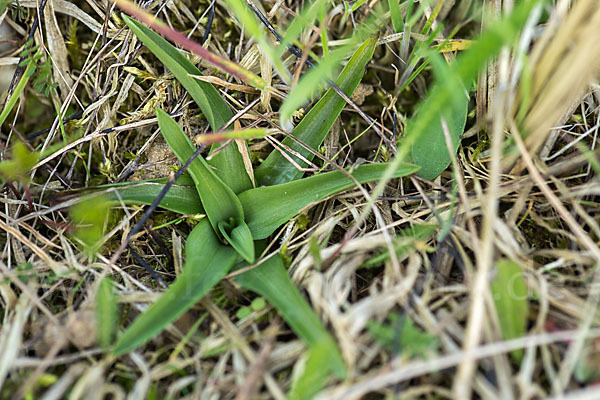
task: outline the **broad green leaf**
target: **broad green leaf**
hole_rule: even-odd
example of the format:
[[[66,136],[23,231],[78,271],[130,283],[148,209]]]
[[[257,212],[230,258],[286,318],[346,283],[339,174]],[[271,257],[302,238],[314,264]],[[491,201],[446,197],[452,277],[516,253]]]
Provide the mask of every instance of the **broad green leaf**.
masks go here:
[[[528,317],[528,292],[526,284],[524,280],[522,268],[516,263],[510,260],[502,259],[496,265],[496,275],[490,285],[491,291],[496,309],[499,319],[503,338],[507,340],[525,336]],[[520,362],[523,355],[523,349],[516,350],[511,353],[516,362]]]
[[[232,219],[228,222],[221,221],[218,226],[220,232],[225,239],[246,261],[250,263],[254,262],[254,244],[251,233],[246,223],[242,220],[236,221]]]
[[[451,65],[449,73],[455,77],[452,81],[436,81],[424,102],[425,106],[420,106],[416,115],[408,124],[405,137],[399,144],[397,162],[405,161],[407,153],[412,150],[414,143],[418,141],[425,143],[421,146],[434,146],[442,147],[437,143],[428,143],[425,139],[420,139],[422,135],[427,135],[427,131],[439,121],[441,116],[445,115],[445,111],[457,108],[456,101],[457,95],[456,84],[461,83],[463,87],[469,87],[471,82],[476,79],[478,73],[488,60],[499,53],[503,46],[510,44],[517,38],[520,30],[526,22],[532,9],[542,0],[533,0],[520,3],[509,16],[491,25],[469,49],[459,55]],[[431,167],[427,173],[427,177],[431,178],[436,169]],[[449,129],[452,123],[448,121]],[[453,143],[455,147],[458,143]]]
[[[127,184],[109,189],[103,193],[111,203],[117,203],[122,201],[126,204],[140,204],[151,205],[164,187],[164,183],[150,182],[127,182]],[[194,186],[184,186],[176,184],[172,186],[159,204],[159,207],[178,213],[192,215],[199,214],[203,214],[204,210],[197,191]]]
[[[86,199],[80,203],[76,204],[70,211],[70,215],[76,227],[72,235],[82,243],[85,251],[89,257],[93,257],[100,249],[100,241],[103,235],[105,221],[109,211],[109,203],[105,198],[96,196]]]
[[[302,296],[287,274],[280,256],[276,255],[258,266],[247,271],[237,276],[234,280],[243,287],[256,293],[265,298],[273,305],[296,334],[307,343],[310,348],[317,348],[321,351],[325,351],[330,355],[319,368],[332,372],[341,378],[345,376],[346,367],[335,341],[323,326],[319,319]]]
[[[141,23],[123,15],[125,22],[132,31],[146,46],[173,74],[194,100],[200,108],[214,131],[220,129],[233,115],[228,105],[220,96],[216,89],[209,83],[194,79],[191,75],[201,75],[200,71],[178,50],[165,39]],[[219,153],[213,157],[209,163],[216,168],[216,172],[223,181],[236,193],[252,188],[252,183],[245,170],[241,155],[235,146],[228,146]],[[221,145],[215,144],[212,151]]]
[[[317,202],[328,196],[345,190],[354,186],[353,181],[339,171],[333,171],[278,185],[255,188],[239,194],[239,199],[242,204],[247,223],[255,240],[266,238],[277,228],[296,215],[309,204]],[[388,164],[373,164],[371,165],[361,165],[350,173],[359,183],[363,183],[380,179]],[[400,177],[408,175],[417,171],[418,167],[411,164],[401,164],[394,172],[393,177]]]
[[[344,107],[346,103],[333,89],[329,89],[325,94],[292,131],[292,135],[305,144],[314,149],[319,147]],[[275,185],[299,179],[303,174],[279,152],[274,150],[267,158],[255,171],[255,175],[259,184],[266,186]],[[355,53],[344,68],[335,83],[350,97],[361,80],[366,66],[373,54],[377,40],[375,37],[364,42]],[[309,160],[313,159],[313,154],[289,138],[285,138],[282,143]],[[295,156],[291,156],[299,165],[305,167],[305,163]]]
[[[292,385],[288,398],[292,400],[300,400],[311,399],[323,388],[330,373],[327,369],[322,366],[329,364],[330,354],[330,344],[327,340],[320,343],[318,343],[310,348],[308,352],[308,358],[305,364],[304,369],[299,377]]]
[[[450,165],[451,160],[441,122],[441,118],[445,119],[452,142],[452,149],[455,154],[460,144],[460,137],[464,131],[468,111],[469,97],[458,76],[449,67],[439,60],[440,55],[431,55],[431,62],[436,72],[438,85],[443,85],[450,90],[451,95],[448,100],[445,107],[440,110],[439,118],[429,120],[427,125],[412,146],[412,156],[413,162],[421,167],[418,174],[425,179],[433,180]],[[421,104],[414,119],[418,119],[421,110],[430,108],[433,100],[429,98]],[[406,126],[407,135],[411,133],[414,123],[411,119]]]
[[[244,215],[240,201],[233,191],[214,173],[203,158],[199,156],[189,165],[188,172],[194,181],[207,216],[215,232],[221,232],[220,224],[230,224],[230,231],[237,234],[225,237],[230,243],[246,260],[254,260],[253,239],[248,228],[245,228]],[[195,147],[176,122],[163,110],[157,108],[157,116],[160,129],[167,143],[181,162],[185,163],[194,153]],[[251,249],[250,258],[246,250]],[[233,223],[238,225],[231,225]]]
[[[28,181],[28,175],[33,166],[37,163],[40,158],[40,154],[37,152],[31,152],[24,143],[17,141],[12,148],[12,155],[11,159],[2,161],[0,163],[0,179],[4,181],[10,181],[14,180],[23,181]]]
[[[99,344],[104,348],[108,348],[112,343],[118,319],[118,308],[112,280],[110,277],[105,277],[100,283],[95,300],[96,326]]]
[[[231,247],[222,245],[207,220],[203,218],[189,235],[186,245],[186,258],[182,273],[162,296],[154,303],[140,316],[134,322],[119,338],[113,350],[113,354],[120,355],[141,346],[159,333],[196,303],[228,273],[238,258],[236,251]]]

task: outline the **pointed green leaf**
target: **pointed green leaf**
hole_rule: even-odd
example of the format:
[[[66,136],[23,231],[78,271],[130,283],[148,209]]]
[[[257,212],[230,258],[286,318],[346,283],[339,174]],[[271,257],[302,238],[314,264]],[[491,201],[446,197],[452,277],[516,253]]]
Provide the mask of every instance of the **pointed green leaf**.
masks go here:
[[[218,232],[218,224],[223,221],[228,221],[232,218],[237,221],[243,221],[244,217],[241,205],[237,197],[229,187],[225,185],[201,156],[199,156],[189,165],[188,172],[194,181],[204,208],[214,230]],[[184,163],[192,156],[195,151],[195,147],[176,122],[165,112],[161,109],[157,109],[157,116],[162,135],[179,160]]]
[[[151,205],[164,187],[164,183],[150,182],[127,182],[127,184],[109,189],[105,192],[100,192],[105,194],[107,200],[117,203],[122,201],[126,204],[142,204]],[[159,207],[181,214],[188,214],[192,215],[199,214],[203,214],[204,210],[195,186],[172,185],[168,192],[160,202]]]
[[[502,331],[502,335],[505,340],[517,338],[525,335],[526,331],[528,316],[528,290],[523,277],[523,272],[521,266],[512,261],[504,259],[499,261],[496,265],[496,275],[490,285],[491,291],[496,309],[500,322],[500,327]],[[511,352],[514,359],[519,363],[523,355],[523,349]]]
[[[244,221],[234,221],[232,220],[228,223],[221,221],[218,226],[220,232],[227,242],[249,263],[253,263],[255,258],[254,247],[254,242],[250,230]]]
[[[353,181],[339,171],[333,171],[278,185],[254,188],[240,194],[239,198],[242,204],[247,223],[255,240],[266,238],[277,228],[296,215],[309,204],[317,202],[328,196],[345,190],[354,186]],[[363,183],[380,179],[388,165],[386,164],[361,165],[353,171],[352,175],[359,183]],[[394,172],[393,177],[400,177],[408,175],[417,171],[419,167],[406,163],[400,165]]]
[[[431,55],[430,60],[435,70],[438,84],[446,86],[447,90],[452,94],[443,108],[439,110],[439,117],[435,119],[430,119],[427,125],[412,145],[412,154],[413,162],[421,167],[418,174],[425,179],[433,180],[449,166],[451,160],[441,122],[441,118],[445,119],[452,142],[452,149],[455,154],[460,144],[460,137],[464,131],[468,111],[469,97],[458,76],[441,60],[439,55]],[[432,108],[432,101],[430,98],[421,104],[414,118],[406,124],[406,135],[411,134],[414,124],[413,120],[420,118],[420,110]]]
[[[227,274],[236,261],[238,255],[233,248],[221,244],[216,236],[207,220],[203,218],[189,235],[186,247],[186,258],[182,273],[163,295],[140,316],[133,323],[119,338],[113,350],[113,354],[120,355],[141,346],[160,332],[196,303]]]
[[[233,115],[228,105],[221,97],[215,88],[209,83],[195,79],[189,75],[202,75],[200,71],[178,50],[165,39],[141,23],[123,15],[125,22],[132,31],[164,65],[168,68],[187,91],[200,108],[214,131],[220,129]],[[235,146],[228,146],[212,158],[209,163],[216,168],[216,172],[223,181],[236,193],[252,188],[252,184],[245,170],[241,155]],[[221,144],[215,144],[212,150],[218,148]]]
[[[276,255],[255,268],[251,269],[236,277],[235,281],[243,287],[256,293],[265,298],[275,307],[295,333],[312,348],[317,348],[321,351],[325,351],[330,355],[319,367],[327,371],[335,373],[339,377],[344,378],[346,369],[345,364],[335,341],[324,327],[317,316],[302,296],[287,274],[280,256]]]
[[[104,277],[100,283],[95,299],[96,323],[98,341],[103,348],[108,348],[112,343],[118,319],[118,307],[111,277]]]
[[[313,149],[318,149],[344,107],[346,103],[333,89],[329,89],[325,94],[292,131],[292,135]],[[261,165],[256,169],[255,174],[257,180],[260,185],[269,186],[288,182],[300,178],[303,174],[278,151],[273,151]],[[361,80],[366,66],[373,54],[377,39],[372,37],[361,45],[344,68],[335,83],[350,97]],[[309,160],[313,159],[313,154],[289,138],[285,138],[283,143]],[[305,167],[305,163],[295,156],[291,156],[299,165]]]
[[[292,388],[288,396],[289,400],[300,400],[311,399],[323,388],[330,373],[330,371],[322,367],[329,363],[330,355],[330,343],[326,340],[311,347],[308,352],[308,358],[305,364],[304,369],[298,379],[292,384]]]
[[[460,54],[450,66],[451,72],[456,78],[449,81],[440,81],[435,84],[424,102],[427,105],[418,107],[418,112],[410,122],[403,140],[399,143],[398,150],[399,161],[406,160],[405,156],[416,141],[423,141],[423,148],[432,144],[419,137],[427,135],[427,131],[439,121],[445,110],[459,109],[456,102],[457,95],[462,95],[462,90],[456,91],[455,83],[461,83],[463,87],[468,87],[477,76],[482,67],[506,45],[515,41],[520,30],[524,25],[529,17],[531,10],[539,4],[541,0],[533,0],[519,3],[508,17],[499,20],[491,25],[473,44],[468,50]],[[441,167],[437,166],[424,172],[429,179]],[[452,145],[458,146],[458,141]],[[447,121],[450,128],[451,121]],[[424,164],[427,160],[421,160]]]

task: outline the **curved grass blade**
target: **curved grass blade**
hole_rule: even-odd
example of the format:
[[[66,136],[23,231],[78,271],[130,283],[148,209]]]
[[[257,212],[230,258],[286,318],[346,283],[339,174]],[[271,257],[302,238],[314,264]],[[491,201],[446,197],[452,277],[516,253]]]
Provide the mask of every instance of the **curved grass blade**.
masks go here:
[[[329,355],[320,366],[324,371],[335,373],[339,378],[344,378],[346,371],[345,364],[335,341],[324,327],[317,316],[302,296],[287,274],[280,256],[276,255],[255,268],[251,269],[236,277],[235,281],[244,288],[252,291],[267,299],[278,311],[294,332],[312,348],[316,348],[320,351],[326,351]]]
[[[133,323],[118,339],[112,351],[117,356],[139,347],[158,334],[167,326],[174,321],[197,302],[228,273],[236,261],[238,255],[233,248],[221,244],[215,234],[207,220],[203,219],[193,230],[188,237],[186,248],[186,258],[182,273],[163,295],[140,316]]]
[[[194,181],[207,216],[215,232],[221,232],[219,225],[223,223],[231,224],[233,220],[236,225],[231,227],[232,231],[237,227],[242,226],[236,231],[235,242],[229,242],[237,249],[251,249],[252,259],[254,254],[253,245],[253,239],[248,228],[242,227],[245,225],[243,209],[237,196],[211,169],[204,159],[200,156],[190,164],[188,171]],[[183,163],[194,153],[195,147],[176,122],[163,110],[157,108],[157,118],[162,135],[179,160]],[[248,260],[248,253],[244,252],[240,254]]]
[[[252,189],[240,194],[239,199],[242,204],[247,223],[255,240],[266,238],[280,226],[296,215],[304,208],[310,204],[321,200],[326,197],[354,186],[354,182],[339,171],[333,171],[278,185]],[[378,180],[382,177],[388,164],[361,165],[350,173],[360,183]],[[415,172],[420,168],[411,164],[401,164],[394,172],[393,177],[403,177]]]
[[[217,90],[209,83],[198,80],[189,75],[201,75],[200,71],[178,50],[165,39],[141,23],[123,15],[125,22],[132,31],[161,62],[166,66],[199,106],[214,131],[218,130],[234,116],[226,102],[222,99]],[[216,172],[223,181],[236,193],[252,188],[252,184],[245,171],[242,157],[235,146],[228,146],[213,157],[209,163],[216,167]],[[210,150],[214,150],[221,145],[217,144]]]
[[[346,103],[333,89],[329,89],[325,94],[294,129],[291,134],[313,149],[318,149]],[[273,151],[261,165],[255,170],[255,176],[259,184],[266,186],[281,184],[300,178],[303,174],[278,151]],[[346,94],[351,95],[358,85],[362,77],[366,65],[372,57],[377,40],[375,37],[364,42],[355,53],[339,75],[336,83]],[[309,160],[313,159],[313,154],[288,137],[282,143]],[[292,156],[300,166],[307,166],[298,157]]]

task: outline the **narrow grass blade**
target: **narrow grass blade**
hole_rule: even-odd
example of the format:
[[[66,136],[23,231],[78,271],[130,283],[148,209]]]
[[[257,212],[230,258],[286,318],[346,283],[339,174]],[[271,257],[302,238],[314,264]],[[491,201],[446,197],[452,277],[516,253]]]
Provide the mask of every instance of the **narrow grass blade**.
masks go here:
[[[112,343],[118,320],[118,308],[112,280],[110,277],[105,277],[100,283],[95,299],[96,323],[98,339],[101,346],[107,349]]]
[[[438,85],[444,85],[453,94],[448,100],[445,107],[441,109],[438,119],[431,119],[412,146],[412,156],[413,162],[421,167],[418,174],[425,179],[433,180],[450,165],[451,160],[441,122],[441,117],[446,121],[449,133],[452,140],[452,147],[454,154],[460,145],[460,137],[464,131],[468,111],[469,97],[459,77],[441,60],[439,54],[432,54],[430,59],[436,73]],[[414,118],[419,119],[419,113],[431,107],[433,99],[429,98],[421,104]],[[409,135],[413,128],[414,123],[411,119],[406,126],[406,131]]]
[[[125,22],[132,31],[165,66],[169,69],[198,105],[214,131],[218,130],[228,121],[232,118],[233,114],[226,102],[222,99],[217,90],[209,83],[198,80],[189,75],[201,75],[200,71],[178,50],[166,40],[143,24],[123,15]],[[216,172],[223,181],[236,193],[246,190],[252,187],[250,179],[245,172],[242,158],[235,146],[228,146],[212,158],[209,164],[216,166]]]
[[[215,232],[220,232],[220,224],[227,223],[232,231],[238,226],[243,226],[237,232],[235,243],[229,242],[237,249],[252,249],[252,261],[254,253],[252,237],[248,229],[244,229],[244,214],[240,201],[233,191],[212,171],[210,167],[202,157],[198,157],[190,166],[188,172],[194,181],[207,216]],[[158,123],[164,138],[179,160],[183,163],[194,153],[195,147],[176,122],[163,110],[157,109]],[[248,253],[244,252],[242,256],[247,259]],[[244,238],[243,233],[248,233]]]
[[[287,50],[288,46],[298,39],[303,29],[304,29],[312,24],[316,18],[329,10],[330,4],[327,0],[315,0],[309,5],[304,7],[301,11],[292,21],[286,29],[279,45],[276,50],[276,55],[279,57],[283,56],[284,52]]]
[[[329,356],[320,366],[323,370],[334,373],[342,379],[345,375],[346,367],[335,341],[323,326],[319,319],[302,296],[287,274],[280,256],[274,256],[255,268],[251,269],[236,277],[235,281],[243,287],[254,292],[267,299],[278,311],[298,336],[306,342],[309,347],[318,349],[327,352]]]
[[[8,101],[5,105],[0,114],[0,126],[4,123],[9,114],[12,110],[16,104],[21,94],[25,88],[31,76],[35,73],[36,67],[36,61],[30,60],[27,65],[27,66],[16,87]]]
[[[205,219],[200,221],[188,237],[186,248],[186,258],[182,273],[163,295],[140,316],[133,323],[119,338],[112,352],[117,356],[132,350],[142,345],[162,331],[167,326],[174,321],[197,302],[227,274],[236,261],[238,255],[233,248],[221,244],[212,229],[208,221]]]
[[[490,284],[491,291],[496,309],[500,322],[503,339],[508,340],[523,336],[525,336],[528,317],[528,290],[524,280],[522,268],[516,263],[507,259],[499,261],[496,265],[496,276]],[[511,354],[515,361],[520,362],[523,355],[523,350],[522,349],[511,352]]]
[[[307,114],[292,132],[292,135],[313,149],[318,148],[331,128],[346,103],[333,89],[329,89],[321,99]],[[303,174],[278,151],[273,151],[261,165],[255,170],[255,177],[260,185],[269,186],[288,182],[300,178]],[[336,84],[348,95],[352,94],[360,82],[366,66],[373,54],[377,40],[375,37],[364,42],[352,57],[338,77]],[[283,143],[309,160],[313,159],[313,154],[289,138],[286,138]],[[292,156],[299,165],[305,166],[305,163],[296,157]]]
[[[353,181],[339,171],[334,171],[274,186],[261,187],[249,190],[240,194],[239,198],[242,204],[248,225],[255,240],[266,238],[276,229],[291,218],[298,214],[305,207],[326,197],[355,186]],[[363,183],[380,179],[387,168],[387,164],[361,165],[350,173],[359,183]],[[403,177],[418,171],[418,167],[411,164],[402,164],[394,172],[394,177]]]

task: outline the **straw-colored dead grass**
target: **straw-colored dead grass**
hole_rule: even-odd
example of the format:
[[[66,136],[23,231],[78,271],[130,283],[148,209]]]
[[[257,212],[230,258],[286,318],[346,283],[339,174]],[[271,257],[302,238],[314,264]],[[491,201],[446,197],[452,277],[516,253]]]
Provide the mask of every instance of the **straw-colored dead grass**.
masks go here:
[[[430,183],[416,178],[391,183],[376,204],[382,218],[366,220],[351,239],[343,237],[368,203],[359,189],[325,201],[290,223],[271,242],[271,251],[283,251],[292,262],[288,271],[337,340],[350,372],[346,381],[330,381],[319,399],[389,398],[530,399],[566,396],[573,399],[600,399],[600,389],[593,386],[600,363],[598,303],[599,224],[597,135],[599,126],[600,6],[597,0],[559,1],[542,6],[523,31],[517,51],[505,50],[481,76],[468,132],[449,172]],[[168,72],[121,26],[109,2],[48,0],[35,42],[50,51],[62,114],[67,117],[80,106],[84,113],[66,125],[69,134],[82,133],[81,139],[35,166],[27,200],[24,184],[3,192],[0,226],[3,249],[0,271],[0,398],[86,399],[123,398],[283,399],[306,357],[305,348],[270,306],[240,320],[235,313],[253,297],[227,278],[201,302],[156,339],[136,351],[116,359],[103,352],[97,344],[93,301],[100,277],[111,274],[116,280],[121,326],[125,326],[163,291],[127,251],[114,262],[109,260],[141,213],[139,207],[118,207],[107,226],[102,253],[91,262],[68,235],[68,208],[79,200],[59,195],[64,190],[115,180],[126,180],[165,170],[171,156],[160,157],[156,150],[168,151],[157,133],[153,110],[183,101],[182,122],[190,134],[205,131],[206,124]],[[395,111],[403,122],[424,93],[429,75],[423,72],[406,91],[395,97],[394,86],[405,71],[399,60],[421,36],[406,40],[401,34],[393,41],[383,39],[362,83],[376,92],[364,92],[361,109],[391,130]],[[530,296],[526,336],[504,341],[489,287],[495,263],[502,258],[521,264]],[[186,220],[155,229],[150,226],[135,237],[131,246],[169,283],[182,268],[182,246],[190,227]],[[218,5],[207,47],[245,65],[281,90],[286,90],[256,47],[231,20],[226,9]],[[381,161],[387,155],[373,130],[350,146],[345,145],[367,126],[350,107],[335,126],[323,150],[328,157],[343,149],[339,164],[347,167],[364,158]],[[9,147],[17,138],[53,126],[31,144],[48,146],[61,136],[53,102],[28,90],[10,131],[5,123],[3,139],[10,133]],[[202,63],[202,68],[236,112],[260,97],[260,106],[240,117],[241,125],[257,122],[266,128],[278,124],[277,99],[245,90],[231,78]],[[390,314],[404,315],[437,344],[434,349],[411,358],[409,349],[384,345],[368,327],[384,323]],[[207,3],[184,1],[144,2],[146,7],[199,41],[205,32]],[[387,234],[394,235],[409,227],[438,221],[453,218],[446,235],[398,239],[405,249],[393,262],[368,263],[388,247]],[[463,24],[457,39],[467,39],[480,28],[463,2],[446,1],[435,23],[447,26],[442,35]],[[16,23],[12,11],[1,18],[15,28],[18,41],[7,57],[18,57],[41,2],[21,0],[27,19]],[[354,17],[342,21],[342,6],[329,13],[329,40],[341,39],[376,1],[364,5]],[[262,3],[273,22],[282,28],[299,3],[278,1]],[[483,1],[495,10],[484,18],[499,18],[513,3]],[[257,141],[249,147],[256,157],[264,157],[270,145]],[[158,210],[152,223],[156,227],[177,217]],[[51,118],[32,118],[31,107],[41,107]],[[509,355],[514,349],[525,349],[520,365]],[[398,338],[403,327],[391,326]],[[452,200],[453,181],[459,193]]]

